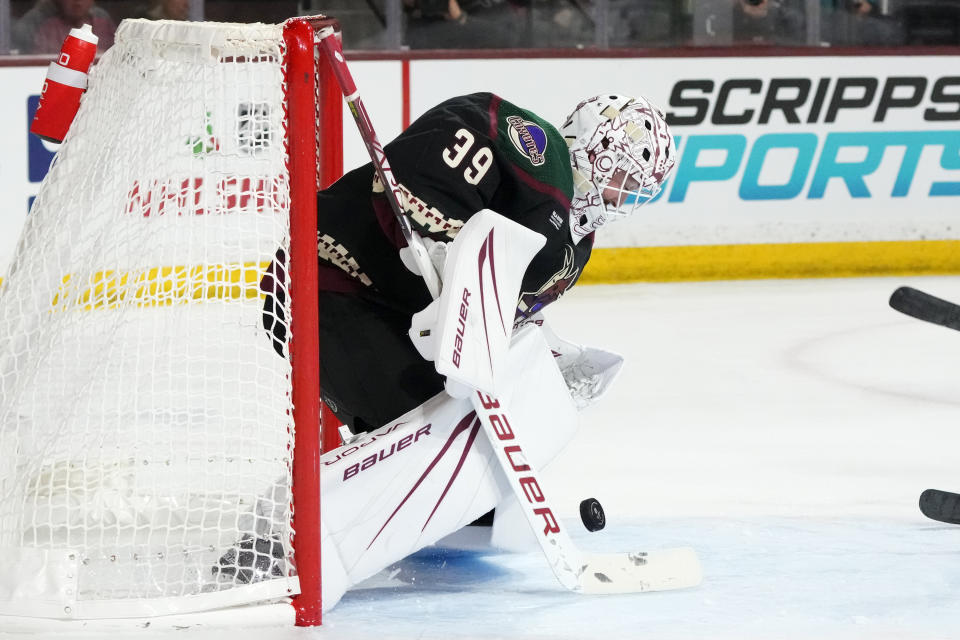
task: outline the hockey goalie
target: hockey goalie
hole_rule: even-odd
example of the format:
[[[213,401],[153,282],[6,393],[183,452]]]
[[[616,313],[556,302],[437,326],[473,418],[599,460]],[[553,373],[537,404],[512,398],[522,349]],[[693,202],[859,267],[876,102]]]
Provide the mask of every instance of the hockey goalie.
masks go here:
[[[565,445],[577,429],[577,411],[602,396],[623,363],[619,355],[559,340],[546,326],[542,310],[576,283],[591,253],[595,231],[655,197],[675,164],[673,140],[662,113],[645,99],[609,94],[584,99],[558,130],[536,114],[488,92],[452,98],[427,111],[385,149],[396,175],[403,214],[423,239],[430,265],[413,259],[391,207],[390,195],[371,163],[357,168],[318,195],[322,398],[352,433],[341,447],[323,456],[323,607],[328,610],[353,585],[502,505],[521,497],[527,498],[534,534],[558,534],[561,525],[545,502],[536,476],[524,477],[524,470],[545,466]],[[264,324],[279,354],[286,349],[284,256],[281,252],[262,281]],[[236,551],[222,560],[222,579],[256,579],[257,571],[282,571],[269,556],[269,544],[255,549],[249,542],[247,559],[258,558],[253,571],[236,568]],[[424,269],[434,269],[442,284],[442,294],[433,301],[422,279]],[[581,589],[583,566],[572,566],[568,587]]]

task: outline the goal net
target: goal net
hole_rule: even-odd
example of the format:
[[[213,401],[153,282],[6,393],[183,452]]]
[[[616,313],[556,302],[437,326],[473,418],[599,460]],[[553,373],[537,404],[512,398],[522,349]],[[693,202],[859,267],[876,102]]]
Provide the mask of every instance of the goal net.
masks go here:
[[[296,348],[315,344],[316,327],[305,312],[317,299],[304,296],[315,288],[316,240],[315,189],[340,171],[340,93],[325,88],[313,42],[313,30],[334,22],[311,19],[272,25],[123,21],[113,46],[92,69],[89,89],[33,205],[0,296],[0,614],[64,618],[110,618],[196,611],[299,594],[300,548],[319,525],[317,483],[307,503],[295,496],[294,469],[301,456],[318,456],[315,377],[316,359]],[[264,287],[283,301],[273,321],[286,325],[286,340],[275,345],[262,327]],[[294,63],[316,71],[310,83],[290,76]],[[277,254],[279,277],[260,283]]]

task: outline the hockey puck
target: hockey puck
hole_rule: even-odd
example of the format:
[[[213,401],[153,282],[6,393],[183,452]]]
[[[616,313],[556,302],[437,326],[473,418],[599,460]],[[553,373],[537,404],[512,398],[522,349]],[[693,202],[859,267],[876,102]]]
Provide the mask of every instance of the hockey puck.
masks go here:
[[[594,498],[589,498],[584,500],[580,504],[580,513],[583,524],[587,530],[593,532],[601,530],[605,527],[605,514],[602,505]]]

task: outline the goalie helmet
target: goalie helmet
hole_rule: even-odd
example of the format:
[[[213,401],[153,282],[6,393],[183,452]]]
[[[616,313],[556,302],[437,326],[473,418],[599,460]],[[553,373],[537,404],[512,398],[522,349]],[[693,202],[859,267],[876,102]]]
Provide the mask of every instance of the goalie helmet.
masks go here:
[[[606,94],[587,99],[579,104],[560,129],[569,147],[574,183],[574,196],[570,210],[572,235],[575,242],[612,220],[630,215],[635,209],[656,196],[675,164],[675,150],[672,136],[662,112],[645,99],[612,94]]]

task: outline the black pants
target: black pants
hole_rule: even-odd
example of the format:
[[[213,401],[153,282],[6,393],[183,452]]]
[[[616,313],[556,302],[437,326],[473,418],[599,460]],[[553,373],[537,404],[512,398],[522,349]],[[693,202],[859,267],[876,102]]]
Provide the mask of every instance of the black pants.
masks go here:
[[[432,362],[424,360],[413,345],[408,335],[410,316],[359,295],[320,291],[319,302],[320,373],[323,399],[338,418],[356,432],[374,430],[423,403],[443,389],[443,377],[437,373]]]

